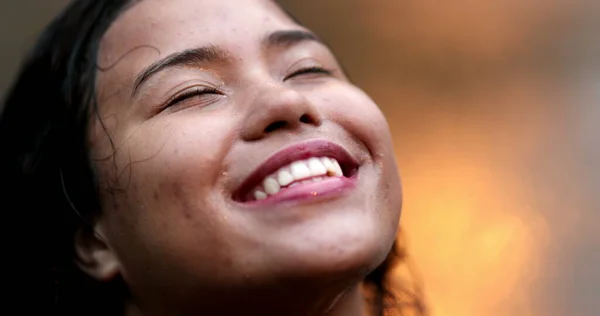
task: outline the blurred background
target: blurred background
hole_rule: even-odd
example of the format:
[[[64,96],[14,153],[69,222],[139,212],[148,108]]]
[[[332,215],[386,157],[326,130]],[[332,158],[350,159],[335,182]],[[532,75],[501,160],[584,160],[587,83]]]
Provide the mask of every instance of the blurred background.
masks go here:
[[[508,315],[554,316],[565,315],[588,316],[600,315],[600,231],[600,152],[600,3],[592,0],[464,0],[444,1],[416,0],[280,0],[286,7],[329,43],[356,83],[367,91],[381,107],[389,120],[395,141],[395,150],[403,178],[405,201],[402,220],[411,258],[434,316]],[[0,94],[4,96],[22,59],[40,30],[68,0],[2,0],[0,4]]]

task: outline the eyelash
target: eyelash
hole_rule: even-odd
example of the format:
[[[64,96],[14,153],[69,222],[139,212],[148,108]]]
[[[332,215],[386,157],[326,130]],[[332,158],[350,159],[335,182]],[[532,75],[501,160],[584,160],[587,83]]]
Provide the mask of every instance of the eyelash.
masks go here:
[[[193,97],[200,96],[206,94],[217,94],[222,95],[221,90],[220,92],[217,88],[206,86],[203,86],[199,87],[195,88],[197,89],[189,90],[175,97],[171,100],[170,100],[165,108],[167,108],[173,106],[186,100]]]
[[[309,67],[301,69],[284,78],[284,81],[300,75],[309,74],[323,74],[329,76],[333,74],[333,70],[318,66],[311,66],[313,67]]]
[[[222,92],[213,87],[203,86],[183,93],[173,98],[164,108],[168,108],[184,101],[190,98],[207,94],[217,94],[222,95]],[[291,74],[284,78],[284,81],[292,78],[298,76],[308,74],[323,74],[329,76],[333,74],[333,70],[317,66],[314,66],[301,69]]]

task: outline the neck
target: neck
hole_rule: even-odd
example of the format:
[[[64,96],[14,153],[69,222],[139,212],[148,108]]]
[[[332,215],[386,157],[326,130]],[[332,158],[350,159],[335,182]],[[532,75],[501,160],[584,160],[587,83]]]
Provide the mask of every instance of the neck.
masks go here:
[[[280,292],[275,292],[255,293],[238,298],[228,297],[227,300],[214,301],[197,309],[196,312],[182,312],[180,316],[205,315],[250,315],[279,316],[283,315],[292,316],[360,316],[365,315],[366,308],[360,283],[353,287],[336,293],[325,293],[321,291],[314,291],[310,293],[304,293],[296,292],[292,295],[284,295]],[[154,308],[141,309],[135,302],[129,302],[126,306],[125,316],[153,316],[174,315],[173,311],[159,312]]]

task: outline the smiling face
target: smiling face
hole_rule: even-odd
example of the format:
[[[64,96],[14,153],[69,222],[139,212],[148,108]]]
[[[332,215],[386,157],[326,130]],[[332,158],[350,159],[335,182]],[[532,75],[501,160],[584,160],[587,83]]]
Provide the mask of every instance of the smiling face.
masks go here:
[[[101,43],[97,84],[100,121],[92,121],[90,136],[92,159],[100,179],[103,214],[97,224],[134,296],[150,309],[208,304],[205,300],[261,289],[320,282],[357,282],[384,259],[395,237],[401,206],[401,190],[387,124],[374,102],[346,78],[331,51],[310,32],[295,23],[269,0],[174,0],[170,1],[144,0],[132,6],[112,24]]]

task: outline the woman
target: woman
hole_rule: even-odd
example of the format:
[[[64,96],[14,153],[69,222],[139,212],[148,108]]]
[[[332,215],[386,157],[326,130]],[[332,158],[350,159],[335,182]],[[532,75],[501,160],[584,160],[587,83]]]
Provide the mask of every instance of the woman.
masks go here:
[[[291,19],[274,2],[266,0],[176,0],[168,1],[75,0],[44,34],[6,102],[0,125],[3,179],[11,188],[6,198],[19,205],[16,221],[30,220],[31,241],[24,238],[19,260],[34,265],[19,279],[29,300],[39,298],[31,291],[40,289],[40,297],[56,315],[340,315],[383,314],[385,301],[390,301],[386,287],[401,208],[401,191],[388,125],[375,103],[349,81],[334,57],[318,37]]]

